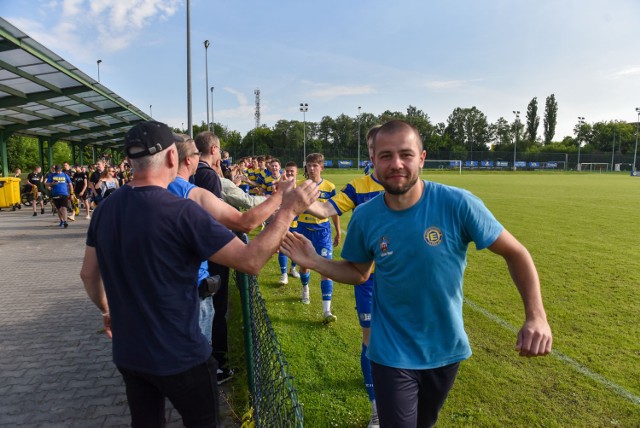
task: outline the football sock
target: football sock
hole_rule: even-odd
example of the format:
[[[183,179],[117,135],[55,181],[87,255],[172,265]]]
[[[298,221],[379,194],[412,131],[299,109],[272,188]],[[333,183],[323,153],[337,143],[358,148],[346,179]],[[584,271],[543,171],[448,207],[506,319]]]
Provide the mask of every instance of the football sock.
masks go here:
[[[279,254],[278,252],[278,260],[280,268],[281,274],[283,274],[287,273],[287,271],[288,257],[280,252]]]
[[[301,282],[303,286],[307,286],[309,284],[311,272],[310,271],[306,273],[300,273],[300,276]]]
[[[323,312],[331,312],[331,300],[324,300],[322,301],[323,307]]]
[[[361,368],[364,380],[365,386],[369,399],[372,403],[372,407],[375,407],[375,399],[372,376],[371,365],[370,361],[366,354],[367,352],[367,346],[364,344],[362,344],[361,357],[360,355]]]
[[[326,280],[321,280],[321,284],[320,282],[321,287],[322,297],[323,301],[330,301],[332,300],[333,280],[328,279]]]

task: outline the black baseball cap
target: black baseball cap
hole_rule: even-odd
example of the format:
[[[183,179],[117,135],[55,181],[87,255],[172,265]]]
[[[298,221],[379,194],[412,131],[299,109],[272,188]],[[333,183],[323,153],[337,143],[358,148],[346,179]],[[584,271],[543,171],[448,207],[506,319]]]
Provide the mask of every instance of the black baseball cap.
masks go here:
[[[125,137],[125,152],[128,157],[134,159],[155,154],[166,149],[176,142],[183,142],[183,138],[173,132],[166,124],[155,121],[145,121],[137,124],[128,131]]]

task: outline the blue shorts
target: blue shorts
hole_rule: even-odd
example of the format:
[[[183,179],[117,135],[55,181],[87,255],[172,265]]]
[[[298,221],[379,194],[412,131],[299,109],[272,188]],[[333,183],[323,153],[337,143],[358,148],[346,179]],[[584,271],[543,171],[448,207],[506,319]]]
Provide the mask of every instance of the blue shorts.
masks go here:
[[[309,239],[312,243],[317,253],[323,257],[330,260],[332,259],[333,249],[333,245],[331,231],[331,227],[317,230],[311,230],[306,227],[303,222],[298,224],[297,232]]]
[[[356,304],[356,308],[360,325],[363,328],[370,328],[371,322],[372,297],[374,282],[374,273],[372,273],[367,280],[363,283],[354,287],[355,300]]]

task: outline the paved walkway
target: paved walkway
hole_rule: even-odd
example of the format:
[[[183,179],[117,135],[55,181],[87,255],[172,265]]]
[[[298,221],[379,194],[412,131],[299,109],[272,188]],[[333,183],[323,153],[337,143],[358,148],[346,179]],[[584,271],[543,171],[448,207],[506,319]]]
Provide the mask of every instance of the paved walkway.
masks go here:
[[[50,207],[46,206],[46,213],[33,218],[31,207],[13,212],[3,209],[0,213],[0,426],[93,427],[129,426],[130,420],[124,389],[120,374],[111,361],[111,342],[102,331],[102,322],[98,310],[88,299],[79,276],[88,221],[83,218],[70,224],[68,229],[59,229],[57,217],[52,215]],[[235,422],[222,390],[221,408],[223,427],[240,426]],[[182,427],[180,415],[167,403],[168,427]]]

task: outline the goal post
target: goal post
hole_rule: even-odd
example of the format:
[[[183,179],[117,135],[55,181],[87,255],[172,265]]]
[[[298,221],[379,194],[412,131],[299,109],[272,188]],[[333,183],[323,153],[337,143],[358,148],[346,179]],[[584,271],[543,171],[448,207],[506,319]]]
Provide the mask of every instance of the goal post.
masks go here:
[[[462,160],[449,160],[429,159],[425,159],[423,166],[423,169],[429,170],[450,171],[458,171],[460,175],[462,172]]]
[[[601,172],[603,171],[608,172],[610,167],[610,163],[594,163],[591,162],[587,163],[580,163],[580,171],[597,172]]]

